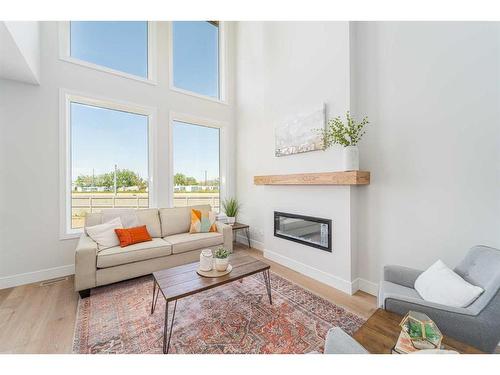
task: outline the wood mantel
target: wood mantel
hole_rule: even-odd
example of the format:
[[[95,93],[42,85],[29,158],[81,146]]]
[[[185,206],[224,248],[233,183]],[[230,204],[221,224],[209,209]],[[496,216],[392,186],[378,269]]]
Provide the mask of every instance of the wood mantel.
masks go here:
[[[254,184],[257,185],[366,185],[370,183],[370,171],[346,171],[344,172],[333,172],[311,173],[288,174],[284,175],[276,175],[254,176]]]

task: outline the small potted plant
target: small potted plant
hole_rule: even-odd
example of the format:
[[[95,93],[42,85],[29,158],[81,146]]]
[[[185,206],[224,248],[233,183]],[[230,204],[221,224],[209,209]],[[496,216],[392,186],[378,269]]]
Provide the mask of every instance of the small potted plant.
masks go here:
[[[240,208],[240,204],[238,202],[236,198],[228,198],[230,199],[226,199],[222,202],[223,210],[227,217],[227,221],[229,225],[233,225],[235,223],[237,214],[238,214]]]
[[[355,119],[351,117],[350,112],[346,111],[346,124],[338,117],[329,120],[326,129],[321,130],[323,142],[323,146],[325,150],[333,145],[338,144],[344,147],[344,171],[359,170],[359,151],[357,145],[365,133],[364,127],[369,123],[368,118],[364,117],[360,123],[356,123]]]
[[[230,252],[226,249],[222,247],[220,247],[215,251],[214,255],[215,261],[215,269],[220,272],[226,271],[227,268],[229,263],[229,258]]]

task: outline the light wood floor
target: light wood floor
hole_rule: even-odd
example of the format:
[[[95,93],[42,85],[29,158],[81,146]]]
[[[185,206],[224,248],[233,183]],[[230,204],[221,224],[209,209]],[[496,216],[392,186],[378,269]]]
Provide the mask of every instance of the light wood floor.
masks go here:
[[[37,283],[0,290],[0,353],[70,353],[72,349],[72,343],[79,295],[73,290],[73,276],[66,279],[44,286]],[[330,301],[366,318],[370,316],[376,309],[376,298],[363,292],[358,292],[353,297],[346,294],[266,259],[271,266],[272,271],[292,281]],[[235,245],[235,252],[246,252],[258,258],[263,258],[260,251],[253,249],[248,249],[240,245]]]

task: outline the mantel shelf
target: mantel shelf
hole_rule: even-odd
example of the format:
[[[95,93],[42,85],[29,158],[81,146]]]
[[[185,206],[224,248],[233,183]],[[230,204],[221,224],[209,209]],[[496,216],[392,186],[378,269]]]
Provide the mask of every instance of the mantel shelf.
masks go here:
[[[277,175],[254,176],[254,184],[257,185],[368,185],[370,182],[370,171],[343,171],[341,172],[304,173],[295,174]]]

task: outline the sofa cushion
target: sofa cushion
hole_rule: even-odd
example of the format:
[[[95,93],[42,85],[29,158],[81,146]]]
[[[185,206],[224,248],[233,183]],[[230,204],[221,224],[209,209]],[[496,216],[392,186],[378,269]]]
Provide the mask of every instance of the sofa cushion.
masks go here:
[[[157,208],[148,208],[146,209],[105,209],[100,213],[87,213],[85,217],[85,228],[91,226],[103,223],[103,217],[109,218],[120,217],[124,228],[133,227],[135,226],[146,225],[148,231],[152,238],[162,238],[162,232],[158,210]],[[131,213],[137,217],[137,221],[133,222],[130,217]],[[127,226],[126,222],[131,224]]]
[[[191,223],[191,209],[199,210],[203,212],[207,212],[211,210],[210,205],[199,205],[197,206],[181,207],[167,208],[163,208],[159,209],[159,214],[161,222],[161,231],[162,237],[170,236],[171,235],[189,232]]]
[[[172,253],[172,245],[160,238],[153,238],[152,241],[144,242],[135,244],[122,248],[119,246],[114,247],[103,250],[97,255],[97,268],[104,268],[116,266],[129,263],[151,259],[171,255]]]
[[[172,245],[172,250],[173,254],[176,254],[199,249],[207,247],[217,246],[223,244],[224,239],[222,234],[217,232],[210,232],[206,233],[185,233],[177,234],[165,237],[164,239]]]

